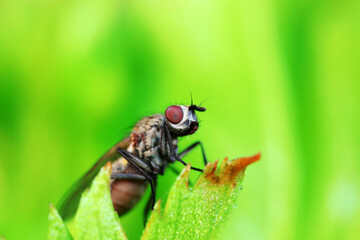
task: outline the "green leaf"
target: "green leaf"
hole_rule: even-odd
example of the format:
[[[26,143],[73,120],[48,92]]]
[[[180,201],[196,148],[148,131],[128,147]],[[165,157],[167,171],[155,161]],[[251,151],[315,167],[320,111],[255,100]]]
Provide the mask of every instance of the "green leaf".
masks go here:
[[[222,162],[221,166],[217,168],[218,161],[208,164],[205,168],[203,173],[192,190],[189,189],[189,184],[188,180],[190,169],[189,164],[177,179],[170,192],[168,198],[163,214],[161,213],[160,200],[156,205],[154,210],[151,215],[146,228],[142,237],[143,240],[160,239],[214,239],[221,229],[224,222],[234,205],[239,192],[241,188],[240,184],[243,180],[245,168],[250,164],[260,159],[260,153],[251,157],[239,158],[230,162],[226,159]]]
[[[71,240],[72,238],[68,230],[64,224],[62,220],[55,207],[51,204],[50,205],[50,210],[48,220],[49,222],[49,226],[47,235],[47,239],[50,240],[56,239],[67,240],[67,239]]]
[[[77,239],[91,240],[110,239],[123,240],[127,239],[121,227],[119,218],[113,207],[110,192],[110,185],[111,163],[107,163],[100,171],[94,180],[89,190],[85,191],[82,196],[74,221],[72,224],[73,238],[72,237],[64,224],[56,209],[51,204],[50,208],[49,221],[48,240]]]
[[[74,228],[74,238],[77,239],[127,239],[120,224],[119,218],[113,207],[110,192],[110,185],[111,163],[109,163],[102,168],[97,176],[94,180],[90,189],[90,190],[84,192],[81,199],[80,204],[75,217]]]
[[[142,237],[143,240],[158,239],[214,239],[221,229],[227,216],[233,207],[236,199],[240,190],[240,184],[243,179],[245,168],[250,164],[256,161],[260,158],[260,153],[251,157],[239,158],[232,161],[224,160],[219,168],[217,167],[218,161],[208,164],[193,189],[189,189],[189,179],[190,165],[186,166],[174,184],[170,191],[166,205],[162,214],[161,203],[160,199],[155,205],[155,207],[150,217],[146,228]],[[120,224],[119,218],[113,207],[110,192],[110,185],[111,163],[107,163],[100,171],[92,183],[91,188],[83,193],[72,227],[73,239],[127,239]],[[54,207],[50,206],[48,240],[68,239],[72,239],[72,237],[67,229],[58,213]]]

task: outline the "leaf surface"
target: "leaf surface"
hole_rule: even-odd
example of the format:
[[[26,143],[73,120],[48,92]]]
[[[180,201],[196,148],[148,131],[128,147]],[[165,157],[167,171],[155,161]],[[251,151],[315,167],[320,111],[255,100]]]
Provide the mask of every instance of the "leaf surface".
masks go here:
[[[110,192],[110,184],[111,164],[109,161],[100,171],[92,183],[90,190],[84,192],[81,199],[79,207],[75,216],[74,227],[74,239],[84,240],[101,239],[127,239],[121,226],[119,218],[113,207]]]
[[[119,218],[113,207],[110,192],[110,185],[111,163],[107,163],[100,171],[92,183],[91,187],[83,193],[80,203],[75,216],[74,222],[72,223],[73,237],[70,234],[58,213],[54,207],[50,207],[49,221],[48,240],[72,239],[91,240],[113,239],[120,240],[126,240],[127,238],[120,224]]]
[[[233,207],[240,191],[245,169],[250,164],[260,159],[260,153],[250,157],[239,158],[231,161],[225,158],[220,167],[218,167],[218,161],[207,165],[194,187],[190,190],[189,183],[190,164],[186,166],[175,182],[170,191],[167,202],[164,209],[162,210],[160,200],[156,203],[142,237],[143,240],[162,239],[214,239],[221,230],[225,220]],[[110,190],[111,163],[107,163],[100,171],[92,183],[91,188],[83,193],[72,227],[72,237],[63,222],[57,211],[52,205],[50,206],[48,240],[73,239],[89,240],[96,239],[109,239],[123,240],[127,238],[121,226],[119,218],[113,207],[111,199]]]
[[[73,239],[68,230],[64,224],[60,216],[55,207],[51,204],[50,205],[50,210],[48,219],[49,223],[47,238],[49,240],[58,239],[65,240],[69,240]]]
[[[189,189],[189,178],[190,166],[188,165],[177,179],[170,192],[163,213],[161,211],[160,201],[157,203],[148,223],[143,235],[142,240],[162,239],[214,239],[220,231],[224,222],[234,205],[240,191],[245,169],[248,165],[260,159],[260,153],[250,157],[239,158],[229,162],[228,159],[224,159],[220,167],[217,167],[218,161],[208,164],[193,189]]]

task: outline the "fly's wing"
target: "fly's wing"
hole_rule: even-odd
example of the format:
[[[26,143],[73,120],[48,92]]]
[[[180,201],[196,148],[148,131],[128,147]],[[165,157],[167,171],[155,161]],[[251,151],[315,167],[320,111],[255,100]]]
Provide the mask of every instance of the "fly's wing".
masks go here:
[[[113,162],[120,157],[120,155],[117,150],[119,148],[126,149],[130,144],[129,136],[115,145],[99,159],[91,169],[82,177],[74,184],[71,187],[63,196],[58,204],[58,209],[60,214],[64,220],[68,219],[74,215],[79,204],[81,196],[84,190],[89,187],[92,181],[95,177],[99,171],[102,166],[103,166],[109,161]]]

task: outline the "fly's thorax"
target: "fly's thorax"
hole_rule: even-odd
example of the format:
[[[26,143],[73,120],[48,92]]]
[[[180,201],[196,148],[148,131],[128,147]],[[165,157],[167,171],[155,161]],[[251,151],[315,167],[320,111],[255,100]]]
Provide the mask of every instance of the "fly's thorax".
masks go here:
[[[160,114],[157,114],[144,118],[137,123],[133,129],[130,135],[130,145],[127,150],[131,153],[140,158],[148,162],[154,161],[153,162],[162,168],[165,168],[167,163],[161,156],[160,151],[160,140],[163,129],[165,122],[164,116]]]

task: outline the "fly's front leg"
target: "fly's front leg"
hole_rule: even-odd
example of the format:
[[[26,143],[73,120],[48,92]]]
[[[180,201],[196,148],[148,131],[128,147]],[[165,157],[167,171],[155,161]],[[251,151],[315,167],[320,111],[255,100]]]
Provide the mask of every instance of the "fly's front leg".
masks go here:
[[[187,154],[191,151],[197,146],[200,146],[201,148],[204,164],[207,165],[207,159],[205,153],[205,151],[203,145],[200,141],[198,141],[194,143],[188,147],[178,154],[179,158],[181,158]]]
[[[165,124],[164,129],[165,137],[166,138],[161,140],[166,141],[166,146],[169,146],[169,150],[167,153],[171,161],[176,162],[174,161],[178,161],[180,162],[185,166],[187,165],[177,154],[171,140],[171,136],[169,131]],[[202,169],[197,168],[193,167],[190,168],[193,170],[194,170],[202,172]]]

